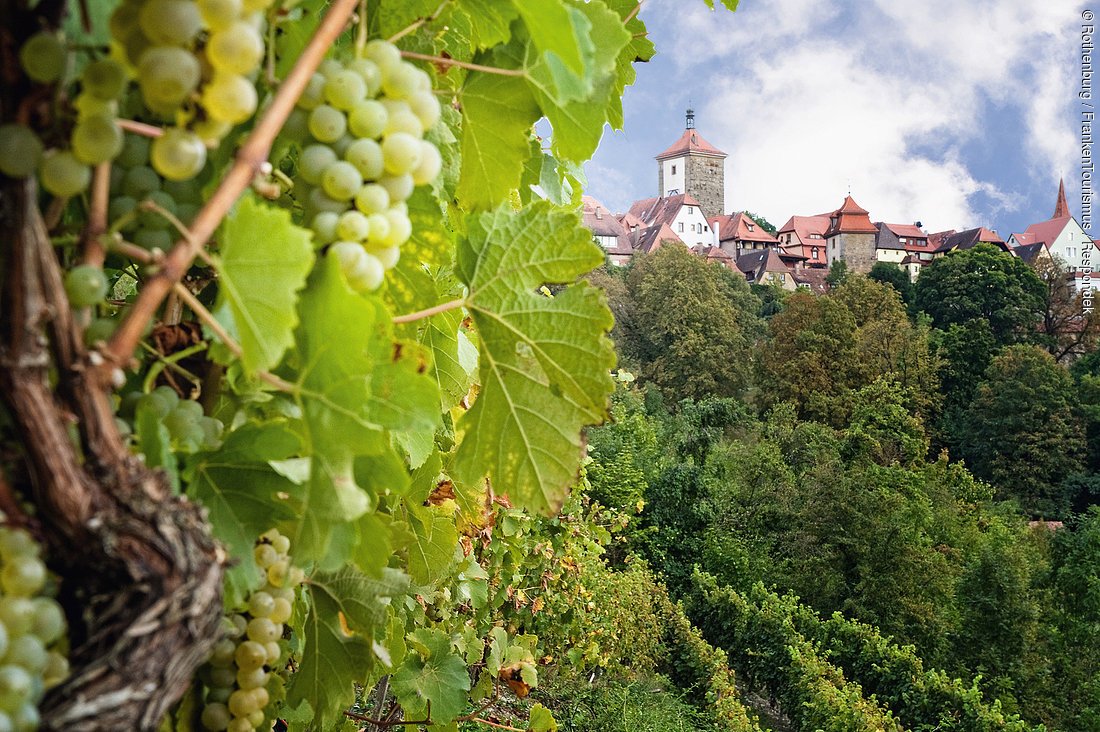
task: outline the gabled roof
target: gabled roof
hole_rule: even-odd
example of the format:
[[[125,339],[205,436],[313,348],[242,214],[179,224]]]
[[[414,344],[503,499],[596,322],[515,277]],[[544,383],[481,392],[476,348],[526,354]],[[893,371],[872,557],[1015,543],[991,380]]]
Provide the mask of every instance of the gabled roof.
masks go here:
[[[628,233],[632,228],[636,227],[640,229],[646,226],[645,222],[636,216],[628,212],[627,213],[618,215],[617,217],[620,223]]]
[[[585,194],[582,198],[582,214],[584,226],[597,236],[606,236],[617,237],[627,232],[626,230],[617,218],[599,200]]]
[[[1046,251],[1046,245],[1042,242],[1036,242],[1028,244],[1023,244],[1017,247],[1012,251],[1027,264],[1034,264],[1037,259],[1042,253]]]
[[[1063,217],[1055,218],[1028,226],[1024,233],[1034,236],[1034,241],[1042,242],[1049,247],[1061,234],[1071,219],[1068,215]]]
[[[999,245],[1001,249],[1008,250],[1007,246],[998,234],[984,227],[980,227],[948,235],[934,251],[938,252],[945,252],[972,248],[982,242],[990,243]]]
[[[927,239],[928,235],[919,226],[910,224],[894,224],[882,222],[881,225],[887,227],[895,236],[910,239]]]
[[[783,227],[778,230],[779,234],[790,232],[794,233],[802,244],[809,245],[811,241],[810,234],[818,234],[823,239],[830,225],[830,214],[809,216],[792,216]]]
[[[744,273],[749,281],[755,283],[760,282],[766,273],[773,272],[790,273],[790,267],[784,263],[774,248],[768,248],[763,250],[750,251],[737,258],[736,263],[737,268]]]
[[[938,251],[940,247],[947,238],[955,234],[956,230],[948,230],[934,233],[928,235],[928,247],[933,251]]]
[[[1019,233],[1013,233],[1010,238],[1016,242],[1018,246],[1034,244],[1038,241],[1034,233],[1021,232]]]
[[[687,128],[679,139],[663,152],[656,156],[656,160],[660,161],[668,158],[682,156],[690,153],[715,157],[726,158],[727,154],[721,151],[702,138],[694,128]]]
[[[666,222],[661,224],[642,229],[635,233],[635,238],[633,244],[634,250],[647,254],[657,251],[664,243],[673,242],[686,246],[680,238]]]
[[[731,269],[736,269],[734,257],[727,252],[717,247],[712,246],[700,249],[699,254],[705,258],[707,262],[716,262]]]
[[[892,224],[883,222],[875,222],[878,232],[876,236],[876,249],[883,249],[902,250],[909,251],[919,251],[923,250],[929,236],[915,225]],[[906,241],[902,242],[903,237]]]
[[[825,236],[830,237],[844,233],[877,233],[877,228],[871,222],[867,211],[858,205],[849,194],[844,200],[843,205],[830,215],[830,226]]]
[[[825,280],[829,273],[828,269],[822,268],[806,268],[790,272],[797,286],[798,285],[803,285],[809,288],[811,292],[818,294],[822,294],[828,291],[828,286]]]
[[[699,203],[689,194],[678,194],[670,196],[666,196],[643,199],[635,202],[628,213],[636,217],[649,226],[659,225],[663,223],[670,224],[674,221],[681,208],[686,205],[699,207]]]
[[[719,233],[720,241],[745,241],[762,242],[768,244],[778,244],[778,239],[767,231],[757,222],[745,213],[736,213],[712,217],[707,221],[713,231],[716,227]]]

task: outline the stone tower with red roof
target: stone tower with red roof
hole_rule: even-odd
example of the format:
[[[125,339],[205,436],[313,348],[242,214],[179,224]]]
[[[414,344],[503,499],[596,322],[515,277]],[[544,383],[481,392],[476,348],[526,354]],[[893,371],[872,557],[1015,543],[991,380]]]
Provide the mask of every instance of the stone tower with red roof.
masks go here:
[[[870,220],[868,211],[861,208],[848,194],[840,208],[829,215],[830,224],[825,236],[828,259],[830,266],[836,261],[844,260],[850,272],[864,274],[869,272],[877,260],[876,243],[877,228]]]
[[[725,213],[724,183],[724,161],[727,156],[700,136],[695,128],[694,111],[689,108],[686,115],[686,129],[676,142],[656,157],[658,165],[659,196],[663,197],[681,193],[687,194],[697,200],[706,217],[720,216]]]

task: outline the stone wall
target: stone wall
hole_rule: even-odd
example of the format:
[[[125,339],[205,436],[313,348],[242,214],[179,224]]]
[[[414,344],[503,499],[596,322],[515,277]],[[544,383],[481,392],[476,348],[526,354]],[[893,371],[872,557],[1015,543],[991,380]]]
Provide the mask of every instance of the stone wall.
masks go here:
[[[707,218],[725,214],[724,185],[724,159],[689,155],[685,161],[685,192],[696,199]]]
[[[838,235],[841,258],[846,262],[849,271],[853,273],[868,274],[877,260],[874,233],[842,233]]]

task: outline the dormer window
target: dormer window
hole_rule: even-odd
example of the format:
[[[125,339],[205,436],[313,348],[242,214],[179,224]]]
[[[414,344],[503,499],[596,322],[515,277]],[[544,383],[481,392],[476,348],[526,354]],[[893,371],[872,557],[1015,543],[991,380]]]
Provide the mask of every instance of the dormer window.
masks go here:
[[[749,231],[752,232],[754,231],[754,225],[750,223],[747,225]]]

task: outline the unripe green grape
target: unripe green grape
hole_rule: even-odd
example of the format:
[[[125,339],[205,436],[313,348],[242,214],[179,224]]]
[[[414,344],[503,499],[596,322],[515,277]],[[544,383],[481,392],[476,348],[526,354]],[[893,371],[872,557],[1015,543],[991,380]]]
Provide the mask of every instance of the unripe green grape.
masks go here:
[[[318,144],[313,144],[305,147],[301,152],[298,163],[298,172],[304,180],[312,185],[319,185],[325,171],[329,166],[337,161],[337,155],[329,146]]]
[[[83,91],[90,95],[102,100],[109,101],[117,100],[123,94],[126,89],[128,78],[126,70],[119,62],[109,58],[104,58],[89,63],[83,70],[81,77]]]
[[[79,121],[89,116],[99,115],[108,117],[113,119],[117,117],[119,112],[119,103],[115,100],[103,100],[88,94],[79,94],[73,102],[73,106],[77,113],[77,120]]]
[[[40,140],[30,129],[22,125],[14,124],[0,125],[0,173],[13,178],[23,178],[32,174],[38,167],[42,158],[43,146]]]
[[[419,91],[410,96],[407,101],[412,112],[420,121],[425,130],[432,128],[441,117],[441,105],[433,91]]]
[[[309,119],[309,129],[314,138],[321,142],[331,143],[341,138],[347,130],[347,121],[345,115],[333,107],[326,105],[319,105],[311,111]]]
[[[60,638],[65,630],[66,624],[64,615],[59,604],[52,598],[40,597],[33,600],[35,607],[35,617],[31,632],[40,639],[44,644],[49,645]]]
[[[248,670],[263,666],[266,658],[266,650],[262,644],[251,640],[247,640],[238,645],[235,655],[235,659],[238,669],[243,669]]]
[[[288,574],[288,579],[287,586],[292,588],[302,584],[305,580],[305,573],[301,568],[291,565]]]
[[[279,559],[279,553],[269,544],[259,544],[253,549],[255,563],[261,568],[265,570],[273,564]]]
[[[247,120],[256,110],[258,103],[258,96],[254,85],[245,77],[233,74],[217,74],[211,82],[205,86],[202,95],[202,104],[207,113],[216,120],[233,124],[238,124]]]
[[[142,6],[139,16],[139,23],[143,33],[156,45],[188,46],[203,28],[202,18],[196,3],[191,0],[147,0]]]
[[[424,127],[419,117],[407,106],[404,108],[388,110],[387,123],[383,135],[389,135],[395,133],[404,133],[418,139],[424,135]]]
[[[330,143],[333,150],[337,155],[337,156],[342,158],[350,146],[355,142],[356,138],[348,134],[345,134],[339,139],[332,143]]]
[[[336,59],[331,57],[323,59],[318,68],[318,72],[324,77],[326,78],[342,71],[344,67],[342,63]]]
[[[376,96],[382,88],[382,74],[381,70],[375,62],[366,58],[353,59],[349,64],[345,67],[361,76],[366,84],[367,96],[372,97]]]
[[[205,164],[207,154],[205,145],[197,134],[181,128],[171,128],[152,142],[150,154],[152,167],[164,178],[174,181],[185,181],[195,177],[202,169]]]
[[[116,164],[124,168],[132,168],[145,165],[148,161],[151,141],[143,136],[128,133],[124,138],[123,148],[115,160]]]
[[[137,4],[124,2],[117,7],[110,16],[108,25],[111,36],[118,41],[123,42],[134,34],[140,33],[139,18],[141,7]]]
[[[226,729],[232,718],[229,709],[225,704],[216,702],[206,704],[201,715],[201,722],[204,728],[213,732],[220,732]]]
[[[309,134],[308,125],[308,112],[298,106],[290,112],[290,113],[280,133],[284,138],[292,140],[302,140]]]
[[[228,700],[233,690],[233,687],[213,687],[207,689],[206,698],[206,703],[218,703],[225,704]]]
[[[97,317],[92,320],[84,332],[84,342],[86,346],[90,348],[99,343],[108,341],[115,331],[117,327],[117,322],[112,318]]]
[[[400,246],[391,246],[375,249],[371,252],[380,262],[385,270],[390,270],[397,264],[400,258]]]
[[[381,146],[374,139],[364,138],[355,141],[345,152],[344,158],[356,168],[365,180],[372,181],[379,179],[384,174],[384,158]]]
[[[322,211],[315,215],[310,223],[310,227],[314,233],[314,243],[323,245],[336,240],[336,229],[339,221],[340,215],[334,212],[328,211]]]
[[[244,9],[242,0],[197,0],[197,7],[208,28],[216,32],[224,29],[234,24],[243,13]]]
[[[384,214],[376,213],[368,216],[369,228],[369,233],[367,241],[372,245],[372,249],[384,246],[388,246],[387,241],[390,231],[390,225],[389,221]]]
[[[108,280],[100,268],[89,265],[76,266],[66,274],[64,281],[65,290],[71,305],[75,307],[84,307],[93,305],[103,300],[108,290]],[[5,572],[9,569],[6,565]]]
[[[201,68],[197,59],[185,49],[169,46],[154,46],[142,52],[138,65],[138,80],[144,101],[151,109],[164,108],[173,109],[182,105],[189,95],[197,88],[201,78]]]
[[[192,179],[186,180],[166,180],[162,182],[161,189],[175,200],[177,204],[184,203],[188,203],[197,204],[202,203],[202,194],[201,187],[197,182]]]
[[[70,670],[69,663],[65,656],[55,651],[49,651],[48,656],[47,665],[43,672],[43,680],[47,689],[59,683],[68,677]]]
[[[193,130],[196,135],[202,140],[204,144],[212,147],[216,146],[229,132],[232,128],[233,124],[225,121],[217,120],[208,117],[195,123]]]
[[[252,592],[249,598],[249,613],[255,618],[268,618],[274,607],[274,598],[270,595],[262,591]]]
[[[29,38],[20,49],[19,54],[20,63],[29,78],[40,83],[52,83],[60,79],[65,70],[67,53],[63,43],[56,33],[45,31],[40,31]]]
[[[206,55],[212,66],[219,72],[244,75],[251,73],[258,67],[264,56],[264,43],[262,35],[246,22],[238,21],[224,29],[214,32],[210,37],[206,46]]]
[[[122,189],[125,194],[139,201],[144,199],[154,192],[161,190],[161,179],[152,168],[145,166],[139,166],[130,169],[123,180]]]
[[[2,665],[0,669],[0,709],[10,713],[17,711],[31,696],[33,689],[33,678],[28,671],[20,667],[12,665]]]
[[[269,679],[269,674],[262,666],[249,670],[239,670],[236,675],[236,683],[239,688],[243,690],[250,690],[265,685]]]
[[[275,548],[277,552],[284,555],[288,553],[290,549],[290,539],[279,533],[277,533],[270,537],[271,544]]]
[[[324,103],[324,91],[326,80],[325,76],[319,73],[314,73],[308,82],[306,87],[297,102],[297,106],[305,110],[310,111]]]
[[[277,587],[281,587],[285,586],[289,570],[289,563],[284,559],[280,559],[268,566],[267,575],[268,582]]]
[[[9,639],[23,635],[30,631],[34,622],[35,606],[30,598],[9,596],[0,598],[0,620],[7,629]]]
[[[40,676],[47,664],[48,660],[47,650],[41,639],[30,633],[11,640],[8,650],[3,659],[3,663],[20,666],[32,674]]]
[[[346,202],[338,201],[328,196],[322,189],[318,187],[310,191],[307,198],[307,202],[311,210],[315,212],[334,212],[338,214],[346,210],[347,206]]]
[[[373,39],[367,43],[364,49],[364,56],[372,61],[379,67],[383,74],[383,76],[398,65],[402,63],[400,52],[394,45],[381,39]]]
[[[345,161],[338,161],[331,164],[325,169],[322,179],[321,184],[325,194],[338,201],[347,201],[353,198],[362,186],[364,182],[363,177],[354,165]]]
[[[259,729],[260,725],[262,725],[266,718],[263,709],[258,709],[250,714],[247,719],[253,729]]]
[[[394,99],[406,99],[418,91],[420,84],[419,70],[411,64],[404,61],[390,68],[387,73],[383,73],[383,84],[382,89],[385,95]]]
[[[216,667],[210,669],[209,673],[210,683],[216,688],[232,688],[236,680],[237,667],[233,665],[228,666]]]
[[[264,686],[260,686],[249,691],[253,697],[257,709],[262,709],[267,706],[270,701],[270,694]]]
[[[264,644],[266,652],[266,665],[273,668],[278,662],[282,656],[282,650],[277,641],[271,641]]]
[[[142,248],[150,251],[157,250],[166,251],[170,250],[174,242],[172,236],[167,229],[155,229],[141,228],[134,233],[132,240],[134,244]]]
[[[138,217],[140,225],[144,228],[169,230],[173,225],[170,221],[161,211],[146,206],[144,201],[139,203],[139,212]],[[174,199],[163,191],[155,191],[146,196],[145,200],[167,213],[174,216],[176,207]]]
[[[421,154],[419,164],[411,173],[414,185],[423,185],[433,182],[439,175],[442,168],[442,158],[435,145],[425,140],[420,140]]]
[[[378,259],[368,252],[364,252],[363,256],[354,270],[346,274],[350,285],[357,291],[366,292],[375,290],[382,284],[385,274],[384,268]]]
[[[201,445],[204,449],[215,449],[220,445],[222,434],[224,430],[224,424],[218,419],[204,416],[199,419],[198,425],[203,434]]]
[[[384,105],[373,99],[366,99],[357,103],[350,111],[348,121],[350,132],[360,138],[379,138],[386,128],[388,120],[388,113]]]
[[[392,209],[385,212],[385,216],[389,224],[389,231],[384,241],[385,245],[391,247],[399,247],[410,239],[412,232],[412,226],[407,214],[402,211],[396,209]]]
[[[244,5],[246,11],[250,13],[258,13],[267,10],[273,4],[274,0],[245,0]]]
[[[234,661],[234,656],[236,648],[236,644],[231,640],[227,638],[222,638],[213,648],[209,662],[212,666],[224,668],[230,666]]]
[[[406,133],[396,132],[386,136],[381,144],[386,172],[392,175],[401,175],[412,172],[420,164],[421,148],[420,139]]]
[[[183,224],[189,227],[193,224],[195,218],[201,208],[200,205],[189,203],[177,203],[176,216]]]
[[[234,717],[227,728],[227,732],[253,732],[253,727],[247,715],[243,717]]]
[[[62,197],[71,197],[87,189],[91,179],[91,171],[90,167],[82,163],[69,151],[50,151],[43,156],[39,170],[39,179],[44,189],[55,196]]]
[[[26,530],[5,526],[0,526],[0,554],[5,560],[19,556],[40,556],[40,548],[30,534]]]
[[[113,118],[104,114],[86,115],[76,125],[72,134],[72,150],[78,160],[89,165],[95,165],[112,159],[121,152],[124,140],[122,130]]]
[[[343,70],[326,78],[324,92],[326,101],[338,110],[351,110],[358,103],[365,99],[367,91],[366,81],[356,72],[349,70]]]
[[[236,690],[230,697],[228,704],[229,711],[235,716],[240,717],[245,717],[257,708],[254,695],[250,693],[252,690]]]
[[[0,623],[0,658],[2,658],[7,652],[10,642],[10,640],[6,626],[2,623]]]
[[[411,175],[405,174],[406,175],[394,176],[385,175],[378,179],[378,183],[386,189],[390,196],[391,201],[391,205],[397,203],[406,201],[412,194],[414,187],[414,183]]]
[[[340,239],[351,241],[362,241],[366,239],[370,230],[370,225],[367,216],[356,210],[351,210],[340,215],[336,230],[336,236]]]
[[[11,721],[16,732],[33,732],[39,728],[41,721],[39,712],[36,705],[32,702],[28,701],[21,706],[10,715]]]

